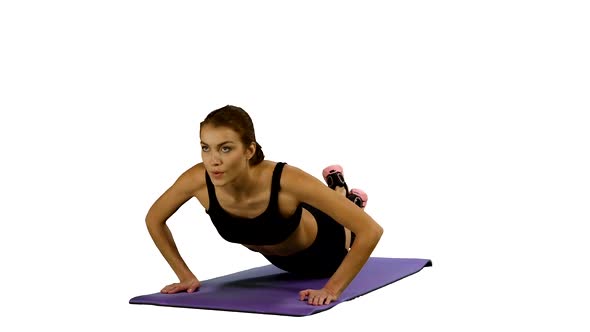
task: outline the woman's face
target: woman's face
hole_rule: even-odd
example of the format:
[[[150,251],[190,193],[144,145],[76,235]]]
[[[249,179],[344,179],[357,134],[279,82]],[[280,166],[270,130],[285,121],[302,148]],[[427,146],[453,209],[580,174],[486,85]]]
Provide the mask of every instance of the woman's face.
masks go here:
[[[201,129],[200,135],[201,137],[201,156],[206,169],[214,185],[221,186],[231,181],[243,173],[248,166],[248,160],[252,157],[253,153],[252,149],[246,149],[240,139],[239,135],[233,130],[227,127],[218,127],[210,125],[204,125]]]

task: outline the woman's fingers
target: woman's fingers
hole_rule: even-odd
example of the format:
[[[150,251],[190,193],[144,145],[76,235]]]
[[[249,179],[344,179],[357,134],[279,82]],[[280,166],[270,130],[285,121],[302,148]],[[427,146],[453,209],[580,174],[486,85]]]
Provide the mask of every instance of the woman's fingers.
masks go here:
[[[321,304],[320,300],[321,302],[321,296],[317,295],[316,296],[315,295],[311,301],[311,304],[315,305],[319,305]]]
[[[308,289],[299,292],[299,296],[301,301],[307,299],[308,304],[313,305],[325,305],[329,304],[337,298],[324,290],[316,290]]]
[[[191,293],[197,290],[200,286],[200,282],[196,281],[190,281],[192,282],[176,283],[170,284],[164,287],[161,291],[161,293],[168,293],[170,294],[175,293],[186,290],[187,292]]]
[[[175,284],[171,284],[164,287],[161,292],[164,293],[175,293],[179,291],[180,289],[180,284],[176,283]]]
[[[302,301],[304,301],[310,294],[310,290],[304,290],[299,292],[301,302]]]

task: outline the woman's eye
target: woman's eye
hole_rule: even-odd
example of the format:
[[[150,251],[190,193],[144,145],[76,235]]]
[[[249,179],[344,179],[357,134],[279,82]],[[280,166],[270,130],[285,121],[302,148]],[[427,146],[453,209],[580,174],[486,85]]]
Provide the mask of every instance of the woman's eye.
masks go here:
[[[202,147],[202,151],[207,152],[208,151],[208,147],[206,146],[202,146],[201,149]]]
[[[222,151],[224,152],[228,152],[232,150],[231,149],[230,147],[222,147]]]

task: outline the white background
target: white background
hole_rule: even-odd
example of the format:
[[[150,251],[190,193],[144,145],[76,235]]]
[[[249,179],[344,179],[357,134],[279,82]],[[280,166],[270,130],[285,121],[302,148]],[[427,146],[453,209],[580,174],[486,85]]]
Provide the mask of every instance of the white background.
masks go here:
[[[0,69],[1,201],[2,315],[0,330],[191,331],[215,328],[248,331],[358,330],[409,331],[588,330],[588,232],[584,226],[590,219],[589,95],[590,85],[589,11],[581,1],[381,1],[210,1],[207,5],[188,1],[117,1],[4,1],[0,6]],[[342,163],[349,184],[369,192],[368,211],[386,230],[373,256],[431,258],[434,266],[380,290],[312,316],[299,318],[127,304],[131,297],[156,291],[176,279],[150,239],[143,220],[152,202],[186,169],[199,161],[198,124],[210,111],[230,103],[242,107],[253,117],[258,139],[269,159],[288,162],[320,178],[323,166]],[[221,240],[197,200],[191,200],[168,221],[182,255],[201,280],[268,263],[256,253]]]

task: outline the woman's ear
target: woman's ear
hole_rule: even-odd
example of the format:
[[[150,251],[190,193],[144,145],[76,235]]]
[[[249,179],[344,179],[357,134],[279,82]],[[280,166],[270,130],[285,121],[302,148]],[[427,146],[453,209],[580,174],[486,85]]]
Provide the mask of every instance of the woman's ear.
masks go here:
[[[256,152],[257,146],[256,142],[252,142],[248,147],[247,152],[246,150],[247,155],[247,159],[249,160],[254,157],[254,156]]]

